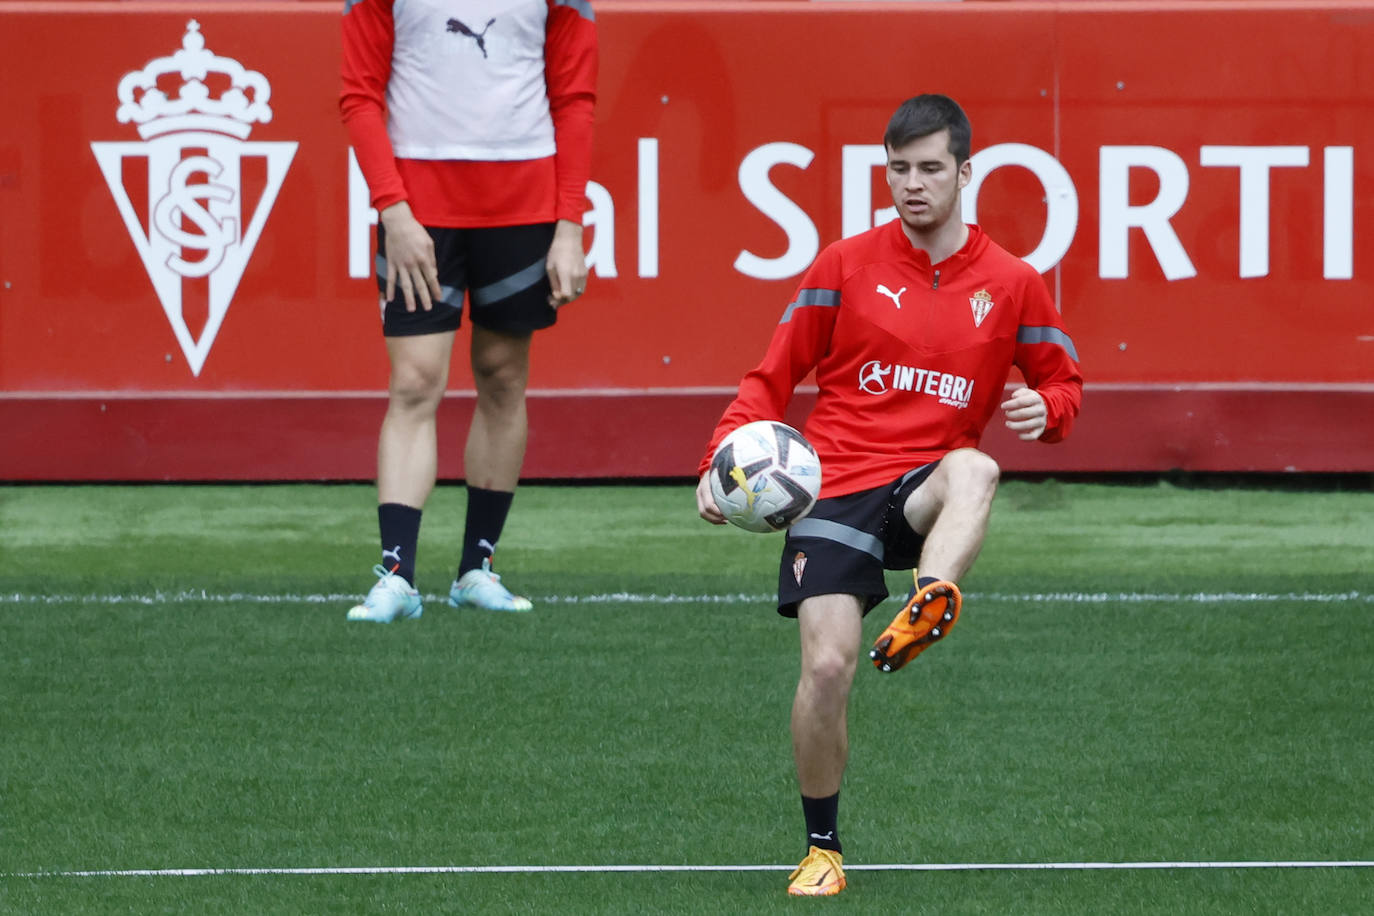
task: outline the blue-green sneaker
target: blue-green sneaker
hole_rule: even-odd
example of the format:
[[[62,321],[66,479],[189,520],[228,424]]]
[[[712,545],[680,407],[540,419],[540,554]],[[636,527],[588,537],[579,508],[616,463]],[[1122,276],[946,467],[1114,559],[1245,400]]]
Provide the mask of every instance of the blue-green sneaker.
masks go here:
[[[490,559],[484,559],[481,568],[470,570],[452,584],[448,602],[454,607],[472,607],[483,610],[517,612],[526,612],[532,610],[532,604],[528,598],[512,594],[500,581],[500,576],[490,570]]]
[[[423,610],[420,594],[404,578],[377,564],[373,571],[379,578],[362,603],[350,609],[347,614],[347,620],[386,623],[404,619],[419,618]]]

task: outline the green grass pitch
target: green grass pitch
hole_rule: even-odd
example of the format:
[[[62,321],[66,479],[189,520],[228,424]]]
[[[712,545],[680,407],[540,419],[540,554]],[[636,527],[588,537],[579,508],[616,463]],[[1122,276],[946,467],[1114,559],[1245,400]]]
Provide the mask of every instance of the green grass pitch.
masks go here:
[[[851,758],[840,810],[851,887],[835,901],[789,901],[784,871],[804,852],[786,723],[798,665],[795,627],[772,612],[779,538],[711,527],[695,517],[691,485],[522,487],[497,566],[537,607],[529,616],[452,611],[439,599],[453,573],[464,502],[461,487],[441,486],[426,511],[419,558],[424,618],[390,626],[345,623],[345,608],[369,586],[376,557],[374,494],[368,486],[0,487],[0,913],[654,913],[895,912],[952,914],[1363,913],[1374,898],[1374,867],[1180,867],[1188,863],[1370,862],[1374,849],[1374,494],[1366,485],[1322,489],[1006,481],[981,559],[965,581],[966,611],[952,636],[900,673],[884,676],[861,662],[851,706]],[[981,864],[1176,863],[1164,869],[875,871],[861,866]],[[216,875],[76,876],[73,871],[244,869]],[[404,872],[400,868],[522,866],[526,871]],[[871,640],[897,609],[889,601],[864,623]],[[254,869],[350,869],[364,873],[263,874]],[[690,866],[690,870],[618,872],[606,866]]]

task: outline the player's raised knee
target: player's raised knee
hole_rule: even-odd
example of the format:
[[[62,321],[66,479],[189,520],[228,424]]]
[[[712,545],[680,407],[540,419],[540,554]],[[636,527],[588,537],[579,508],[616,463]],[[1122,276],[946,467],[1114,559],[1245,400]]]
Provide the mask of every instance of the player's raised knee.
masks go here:
[[[986,452],[981,452],[977,449],[956,449],[943,457],[939,462],[951,471],[970,482],[986,483],[995,487],[1002,476],[1002,469],[998,465],[998,461]]]
[[[949,452],[940,463],[947,468],[951,478],[959,480],[960,486],[977,489],[995,490],[1000,479],[1000,466],[990,455],[970,447]]]

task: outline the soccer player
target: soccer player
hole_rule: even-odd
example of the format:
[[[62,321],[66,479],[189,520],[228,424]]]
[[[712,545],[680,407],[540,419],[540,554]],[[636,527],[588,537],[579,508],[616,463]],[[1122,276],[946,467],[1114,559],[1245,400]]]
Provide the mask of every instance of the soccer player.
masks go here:
[[[802,666],[791,714],[791,732],[807,836],[807,854],[790,879],[789,894],[806,896],[835,895],[845,887],[838,821],[839,792],[848,752],[846,709],[860,648],[862,617],[888,595],[883,569],[915,569],[915,588],[869,654],[879,671],[896,671],[946,634],[958,621],[962,597],[956,582],[968,571],[981,547],[1000,470],[995,460],[977,448],[982,432],[998,408],[1020,439],[1057,442],[1067,434],[1080,406],[1081,381],[1075,348],[1037,271],[961,220],[960,192],[970,180],[970,123],[956,101],[941,95],[919,95],[899,105],[885,132],[886,175],[898,219],[826,247],[803,277],[777,326],[761,363],[743,378],[699,465],[698,511],[708,522],[725,523],[708,484],[709,459],[725,434],[748,420],[781,419],[797,384],[814,369],[819,395],[802,431],[823,462],[823,489],[813,511],[787,531],[779,569],[778,613],[799,620]],[[1012,365],[1021,371],[1026,384],[1003,397]]]
[[[527,437],[525,397],[532,333],[555,323],[558,308],[582,296],[587,278],[581,223],[590,168],[597,57],[595,18],[589,0],[457,0],[441,5],[389,0],[344,0],[341,113],[379,217],[377,269],[384,337],[390,362],[389,399],[378,446],[378,512],[383,562],[373,570],[380,579],[347,619],[380,622],[419,617],[423,609],[415,581],[415,557],[423,507],[435,483],[437,470],[437,409],[446,387],[451,353],[466,299],[471,311],[470,359],[477,399],[464,453],[467,500],[465,531],[449,604],[504,611],[529,611],[529,599],[512,594],[490,567],[518,483]]]

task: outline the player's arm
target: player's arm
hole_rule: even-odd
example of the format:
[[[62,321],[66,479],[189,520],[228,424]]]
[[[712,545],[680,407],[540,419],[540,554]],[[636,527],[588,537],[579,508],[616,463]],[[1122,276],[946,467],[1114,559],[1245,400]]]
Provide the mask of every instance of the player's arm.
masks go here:
[[[550,0],[544,52],[547,91],[555,135],[556,213],[555,236],[545,263],[552,288],[549,304],[556,308],[573,300],[584,290],[588,275],[583,244],[582,220],[586,205],[585,190],[590,177],[598,51],[595,21],[590,0],[558,4]]]
[[[440,295],[432,239],[411,212],[386,127],[385,98],[394,44],[394,25],[391,0],[363,0],[350,6],[342,17],[341,36],[342,49],[340,111],[354,152],[385,231],[386,299],[392,299],[399,284],[408,310],[414,311],[417,303],[427,310]]]
[[[713,433],[698,468],[697,504],[699,514],[709,522],[722,525],[725,521],[710,492],[708,476],[710,461],[721,441],[730,431],[749,421],[765,419],[782,420],[796,386],[817,364],[828,348],[840,304],[840,259],[832,248],[826,248],[808,271],[783,313],[762,361],[742,378],[737,395],[724,412]]]
[[[394,36],[391,0],[363,0],[349,7],[341,22],[341,68],[342,88],[339,103],[341,115],[361,171],[369,186],[372,205],[380,211],[393,204],[406,199],[405,187],[395,164],[393,149],[387,133],[385,96],[390,75]]]
[[[1082,377],[1079,369],[1077,352],[1060,316],[1041,280],[1036,276],[1026,286],[1027,307],[1023,308],[1013,361],[1026,379],[1027,386],[1016,390],[1002,405],[1007,427],[1017,433],[1019,439],[1029,441],[1058,442],[1067,436],[1080,409],[1082,394]]]

